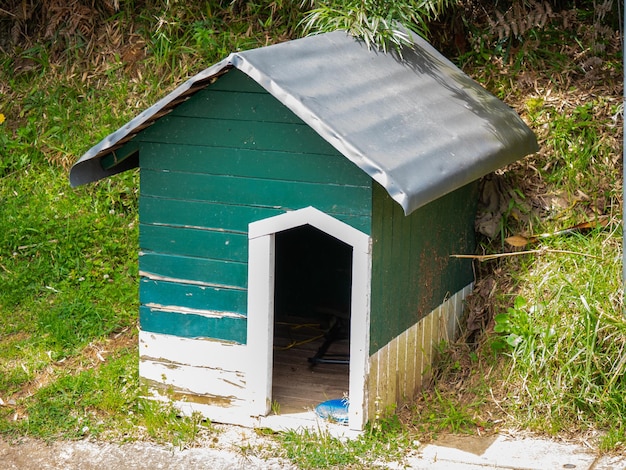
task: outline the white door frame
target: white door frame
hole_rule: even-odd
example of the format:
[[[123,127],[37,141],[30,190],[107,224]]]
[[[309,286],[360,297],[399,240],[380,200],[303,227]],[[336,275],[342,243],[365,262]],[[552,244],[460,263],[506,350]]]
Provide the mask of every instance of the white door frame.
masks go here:
[[[247,346],[249,353],[247,368],[247,387],[249,394],[251,416],[264,416],[269,413],[271,405],[273,358],[274,297],[275,275],[275,233],[308,224],[353,247],[351,301],[349,387],[349,429],[362,430],[366,422],[365,389],[368,370],[371,267],[371,243],[368,235],[331,216],[312,207],[308,207],[255,222],[249,224],[248,295],[247,322]]]

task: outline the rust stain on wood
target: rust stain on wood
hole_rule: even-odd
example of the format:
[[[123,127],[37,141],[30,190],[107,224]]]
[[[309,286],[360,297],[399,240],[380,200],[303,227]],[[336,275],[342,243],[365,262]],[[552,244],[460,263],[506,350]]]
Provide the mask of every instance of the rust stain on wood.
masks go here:
[[[232,406],[238,400],[237,397],[231,396],[219,396],[207,394],[203,394],[201,395],[188,390],[161,383],[156,381],[140,377],[140,384],[147,386],[151,390],[155,390],[158,394],[166,397],[173,401],[181,401],[199,404],[226,407]]]

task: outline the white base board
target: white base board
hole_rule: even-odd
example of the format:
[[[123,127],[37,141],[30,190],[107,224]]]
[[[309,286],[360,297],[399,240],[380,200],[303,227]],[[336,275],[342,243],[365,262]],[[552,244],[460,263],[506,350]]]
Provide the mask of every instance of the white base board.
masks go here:
[[[382,416],[394,406],[412,399],[431,379],[431,370],[437,346],[441,341],[453,341],[457,337],[459,329],[459,321],[463,313],[463,300],[472,292],[473,282],[457,292],[415,324],[393,339],[369,358],[368,397],[368,416],[369,420]]]
[[[321,419],[313,412],[260,416],[253,406],[248,378],[250,351],[247,346],[203,339],[191,339],[140,331],[139,336],[140,363],[139,372],[141,379],[149,385],[152,399],[171,402],[186,416],[196,412],[215,422],[252,427],[265,427],[276,431],[297,430],[325,431],[336,437],[353,437],[359,434],[359,429],[327,422]],[[472,292],[472,283],[452,296],[425,317],[395,338],[369,358],[369,373],[367,377],[366,416],[369,421],[380,417],[394,406],[413,398],[429,380],[436,347],[442,340],[453,341],[458,333],[459,320],[463,312],[463,299]]]

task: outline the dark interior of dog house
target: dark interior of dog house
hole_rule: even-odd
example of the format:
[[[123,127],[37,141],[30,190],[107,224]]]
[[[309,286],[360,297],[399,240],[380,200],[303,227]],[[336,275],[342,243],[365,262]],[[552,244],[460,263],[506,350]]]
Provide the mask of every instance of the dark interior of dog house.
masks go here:
[[[294,413],[309,410],[322,402],[332,399],[339,399],[347,395],[349,380],[349,343],[352,273],[352,247],[309,225],[305,225],[277,233],[275,241],[274,327],[273,402],[279,406],[281,413]]]

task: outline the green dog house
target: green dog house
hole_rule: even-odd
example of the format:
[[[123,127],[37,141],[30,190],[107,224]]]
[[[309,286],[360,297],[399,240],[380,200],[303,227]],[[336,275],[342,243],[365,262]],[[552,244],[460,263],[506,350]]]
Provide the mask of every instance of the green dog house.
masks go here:
[[[140,173],[140,295],[139,374],[155,399],[172,400],[183,413],[198,412],[216,422],[277,428],[295,428],[316,422],[315,405],[343,391],[349,400],[346,429],[361,431],[368,421],[417,394],[428,375],[436,344],[455,336],[464,298],[473,288],[472,262],[449,255],[475,251],[474,222],[479,178],[538,149],[534,135],[513,110],[480,87],[420,37],[400,55],[370,50],[364,43],[338,31],[233,54],[195,76],[88,151],[71,169],[71,185],[86,184],[138,166]],[[319,324],[343,325],[344,334],[335,345],[345,344],[345,360],[309,364],[288,350],[280,352],[303,362],[300,366],[277,360],[276,329],[286,316],[320,319]],[[293,398],[310,404],[293,409],[288,402]],[[279,391],[278,381],[290,387],[289,393]]]

